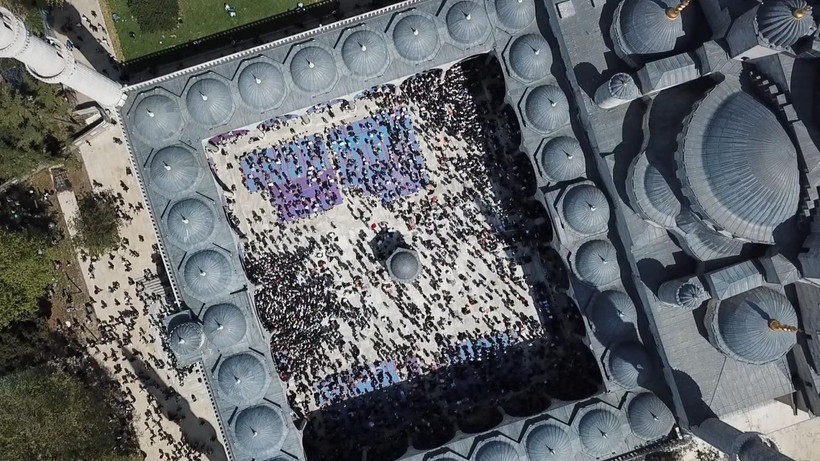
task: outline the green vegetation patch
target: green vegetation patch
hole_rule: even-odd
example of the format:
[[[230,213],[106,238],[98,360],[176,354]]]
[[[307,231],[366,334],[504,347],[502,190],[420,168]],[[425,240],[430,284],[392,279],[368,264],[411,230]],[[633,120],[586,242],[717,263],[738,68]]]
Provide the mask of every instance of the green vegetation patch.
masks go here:
[[[142,31],[147,32],[160,32],[173,30],[177,22],[177,18],[179,15],[179,4],[177,0],[127,0],[127,6]]]
[[[47,287],[53,282],[54,272],[50,256],[51,250],[41,241],[21,234],[0,230],[0,329],[4,328],[14,321],[34,318],[38,311],[39,301],[47,295]]]
[[[77,232],[76,238],[79,246],[86,249],[93,256],[97,256],[115,249],[120,244],[119,229],[121,221],[116,197],[109,191],[101,191],[85,195],[78,200],[78,213],[74,221]]]

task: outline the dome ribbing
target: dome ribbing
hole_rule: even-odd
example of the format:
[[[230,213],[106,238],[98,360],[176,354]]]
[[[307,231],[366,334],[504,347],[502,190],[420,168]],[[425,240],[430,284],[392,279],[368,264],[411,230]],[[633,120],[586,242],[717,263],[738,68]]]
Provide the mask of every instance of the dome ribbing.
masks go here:
[[[601,293],[595,298],[594,303],[587,309],[586,316],[595,329],[595,336],[604,344],[613,341],[632,329],[637,328],[637,313],[636,308],[630,297],[624,291],[608,290]]]
[[[527,34],[515,39],[510,47],[508,55],[510,69],[513,74],[520,79],[527,82],[532,82],[546,77],[549,73],[552,62],[551,51],[548,44],[544,38],[539,35],[533,34]]]
[[[589,235],[601,233],[607,230],[610,213],[609,203],[601,190],[592,184],[581,184],[568,190],[562,202],[562,210],[565,223],[571,229],[581,234]]]
[[[368,30],[359,30],[349,35],[343,43],[341,52],[343,60],[347,68],[354,74],[365,77],[371,77],[376,76],[382,73],[387,65],[389,60],[387,45],[381,34]]]
[[[683,210],[676,219],[676,225],[685,233],[684,242],[686,247],[694,256],[703,261],[741,254],[743,242],[729,238],[710,229],[693,215],[692,211]]]
[[[596,457],[602,457],[613,454],[614,449],[620,442],[624,436],[624,431],[623,424],[617,415],[611,411],[606,409],[594,409],[583,415],[580,420],[578,426],[578,432],[582,448],[588,453]]]
[[[524,103],[524,114],[529,126],[533,129],[543,134],[548,134],[569,123],[569,106],[565,95],[557,86],[551,85],[544,85],[536,88],[529,92]]]
[[[675,219],[681,211],[681,205],[666,180],[657,168],[648,161],[647,155],[641,154],[635,160],[630,169],[628,183],[630,187],[628,193],[633,209],[646,220],[661,227],[670,228],[675,227]]]
[[[217,374],[219,388],[225,398],[236,404],[247,404],[262,397],[265,391],[268,371],[260,359],[249,353],[241,353],[227,358],[220,364]]]
[[[564,428],[552,423],[545,423],[537,426],[530,431],[526,440],[526,447],[528,456],[531,460],[548,461],[562,461],[570,459],[572,452],[572,440],[569,434]]]
[[[489,20],[483,6],[473,1],[461,1],[451,6],[446,15],[446,21],[448,32],[452,39],[457,42],[464,45],[471,45],[479,42],[488,35],[490,28]]]
[[[667,54],[687,48],[695,18],[695,5],[690,5],[681,12],[679,17],[673,20],[668,18],[666,14],[667,8],[678,6],[679,0],[625,0],[616,8],[612,28],[612,37],[615,48],[619,55],[634,58],[643,55]]]
[[[337,68],[334,60],[330,53],[322,48],[315,46],[306,46],[295,53],[290,64],[291,75],[294,83],[297,87],[306,92],[313,93],[323,93],[329,91],[337,76]]]
[[[190,355],[198,352],[203,343],[203,332],[201,326],[194,322],[184,322],[173,329],[169,335],[168,342],[169,347],[173,350],[176,355],[181,356]]]
[[[620,272],[614,246],[607,240],[592,240],[583,244],[572,256],[573,269],[580,280],[590,285],[597,287],[603,286],[614,282],[619,279]]]
[[[194,295],[204,300],[222,292],[228,291],[228,284],[231,278],[231,265],[227,258],[220,253],[214,250],[203,250],[191,256],[186,262],[183,270],[184,282]]]
[[[228,347],[234,345],[244,337],[247,327],[245,318],[241,311],[236,306],[229,304],[220,304],[208,308],[203,318],[203,325],[204,333],[208,338],[216,347],[221,348]]]
[[[203,78],[192,84],[187,91],[186,96],[186,106],[191,119],[203,125],[213,126],[225,124],[234,112],[234,104],[229,87],[221,81],[213,78]]]
[[[214,227],[214,214],[211,208],[207,204],[200,200],[196,199],[185,199],[171,206],[166,217],[166,224],[169,236],[177,242],[186,245],[192,245],[206,240],[212,234]]]
[[[396,24],[393,30],[393,39],[394,45],[399,55],[406,60],[414,62],[419,62],[426,61],[433,58],[438,51],[440,45],[438,33],[436,25],[433,21],[425,16],[414,14],[410,14],[400,19]]]
[[[613,381],[622,387],[627,390],[633,390],[645,386],[648,380],[652,377],[654,370],[654,365],[651,358],[643,345],[634,341],[617,345],[611,350],[608,361],[609,372]]]
[[[234,426],[234,433],[236,441],[241,448],[255,455],[259,455],[276,451],[281,447],[287,431],[284,419],[279,410],[266,405],[259,405],[242,410],[237,416]]]
[[[777,48],[785,48],[793,46],[798,40],[811,34],[816,28],[810,7],[805,0],[768,0],[763,2],[757,11],[755,21],[759,36],[767,43]]]
[[[519,456],[515,448],[509,443],[498,441],[490,441],[479,448],[475,457],[475,461],[524,461],[522,457]]]
[[[280,69],[269,63],[265,62],[254,62],[243,69],[239,75],[237,82],[239,94],[243,101],[248,105],[256,109],[265,110],[274,108],[279,106],[287,93],[287,89],[284,76]]]
[[[647,392],[638,395],[631,400],[627,408],[627,416],[629,424],[633,434],[642,439],[648,441],[656,440],[668,435],[672,429],[675,423],[675,419],[671,411],[662,400],[655,395]]]
[[[146,97],[137,104],[131,116],[131,121],[135,132],[145,140],[158,143],[172,139],[182,128],[182,117],[177,102],[169,97],[164,95],[155,94]]]
[[[549,180],[556,182],[568,181],[585,175],[585,161],[582,149],[578,141],[574,138],[563,136],[551,139],[544,145],[541,156],[541,165],[543,175]]]
[[[185,148],[178,146],[171,146],[159,150],[152,158],[149,169],[150,186],[167,195],[172,195],[188,190],[194,186],[202,171],[197,162],[194,153]]]
[[[528,26],[535,18],[535,11],[534,2],[526,0],[495,0],[494,4],[497,17],[502,26],[512,30],[519,30]]]

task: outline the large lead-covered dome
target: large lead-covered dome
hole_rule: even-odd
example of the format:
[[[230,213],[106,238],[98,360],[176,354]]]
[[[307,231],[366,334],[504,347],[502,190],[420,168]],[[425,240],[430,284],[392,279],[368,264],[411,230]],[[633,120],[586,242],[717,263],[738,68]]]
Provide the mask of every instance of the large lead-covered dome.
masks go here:
[[[478,43],[489,34],[490,30],[489,20],[483,6],[473,1],[461,1],[452,5],[449,9],[446,16],[446,21],[448,32],[452,39],[462,45],[470,45]]]
[[[607,229],[610,215],[609,203],[601,190],[592,184],[582,184],[568,189],[562,203],[562,209],[563,217],[567,226],[576,232],[587,235],[597,234],[603,232]]]
[[[607,285],[616,281],[620,274],[615,248],[609,240],[591,240],[581,245],[572,257],[573,268],[580,280],[590,285],[597,287]]]
[[[186,92],[186,107],[191,118],[198,123],[209,126],[215,126],[224,124],[232,116],[234,109],[234,105],[230,89],[227,84],[214,78],[202,78],[193,83]]]
[[[675,226],[675,219],[681,211],[681,205],[666,180],[661,173],[654,165],[650,164],[645,154],[641,154],[635,160],[630,168],[628,182],[629,186],[628,193],[633,209],[646,220],[658,226],[665,228],[671,228]]]
[[[433,20],[425,16],[417,14],[410,14],[398,20],[394,28],[392,33],[394,45],[399,55],[406,60],[414,62],[421,62],[431,59],[438,51],[440,44],[437,28]]]
[[[712,327],[720,348],[735,359],[748,363],[763,364],[771,362],[785,355],[796,343],[795,333],[772,322],[777,321],[781,326],[794,327],[798,326],[798,319],[794,308],[783,294],[765,287],[760,287],[724,300],[718,307]]]
[[[548,461],[563,461],[571,459],[573,449],[571,437],[564,428],[553,423],[543,423],[533,428],[527,436],[526,443],[527,454],[531,460]]]
[[[180,146],[169,146],[158,151],[151,160],[149,171],[150,186],[167,195],[173,195],[188,190],[194,186],[200,175],[201,171],[193,152]]]
[[[389,56],[387,46],[385,40],[382,35],[370,30],[359,30],[350,34],[345,40],[342,46],[342,58],[347,68],[354,74],[364,77],[373,77],[382,73],[387,65],[389,60]]]
[[[331,85],[335,82],[337,74],[337,69],[336,64],[331,54],[323,48],[316,46],[306,46],[295,53],[290,64],[291,75],[295,85],[306,92],[313,93],[323,93],[329,91]]]
[[[601,408],[597,408],[590,411],[582,416],[578,424],[578,432],[582,448],[588,453],[596,457],[604,457],[612,454],[625,435],[624,430],[623,423],[615,413],[610,410]]]
[[[651,358],[644,346],[634,340],[616,345],[610,352],[608,363],[609,372],[613,381],[617,384],[627,390],[633,390],[645,386],[652,376],[654,371],[654,366]]]
[[[630,297],[625,292],[618,290],[608,290],[598,294],[593,303],[587,310],[586,315],[595,330],[595,334],[602,343],[606,344],[625,334],[628,330],[637,328],[637,313],[636,308]]]
[[[563,126],[569,122],[569,106],[565,95],[556,85],[543,85],[536,88],[529,92],[524,103],[524,115],[530,126],[535,130],[544,134],[548,134]]]
[[[261,360],[250,353],[241,353],[227,358],[220,364],[217,374],[219,388],[225,398],[236,404],[247,404],[262,397],[265,391],[268,372]]]
[[[735,84],[725,82],[719,85],[698,104],[685,131],[683,148],[676,155],[679,179],[694,211],[736,237],[762,243],[773,243],[773,230],[796,213],[800,190],[796,151],[789,137],[771,110],[750,95],[744,92]]]
[[[283,73],[279,68],[267,62],[259,61],[248,65],[240,72],[237,83],[240,96],[246,104],[256,109],[263,110],[271,109],[277,107],[281,103],[287,92],[287,89]]]
[[[764,41],[776,48],[785,48],[793,46],[801,38],[809,35],[816,29],[811,8],[805,0],[767,0],[762,3],[756,14],[756,24],[759,34]]]
[[[612,38],[616,50],[621,57],[634,60],[643,56],[661,55],[685,49],[688,45],[691,36],[696,13],[694,4],[685,8],[676,19],[671,19],[666,15],[667,8],[678,6],[679,0],[623,0],[616,9],[612,27]]]
[[[169,236],[177,242],[186,245],[192,245],[206,240],[212,234],[214,227],[214,214],[211,208],[201,200],[197,199],[186,199],[173,204],[170,208],[166,217],[166,224]]]
[[[542,174],[550,181],[557,182],[568,181],[585,175],[585,161],[582,149],[578,141],[574,138],[565,136],[550,139],[544,146],[541,156],[541,162]]]
[[[475,461],[524,461],[524,458],[520,456],[515,448],[509,443],[498,441],[490,441],[479,448],[475,456]]]
[[[549,74],[552,62],[550,49],[548,44],[542,36],[535,34],[527,34],[515,39],[510,47],[508,55],[510,69],[515,76],[524,81],[529,82],[539,80],[545,77]]]
[[[234,432],[235,438],[240,448],[259,457],[264,454],[277,451],[281,446],[287,431],[284,419],[279,410],[267,405],[259,405],[242,410],[237,416],[234,425]]]
[[[656,440],[668,435],[675,423],[674,417],[671,411],[662,400],[652,393],[645,392],[638,395],[629,402],[627,409],[627,416],[629,424],[633,434],[642,439],[648,441]]]
[[[245,335],[247,326],[245,318],[239,308],[231,304],[219,304],[208,308],[203,318],[203,327],[205,335],[216,347],[221,348],[232,346],[239,342]]]
[[[184,322],[174,328],[169,335],[169,347],[178,355],[190,355],[198,352],[203,343],[203,332],[201,326],[194,322]]]
[[[526,0],[495,0],[494,4],[497,17],[502,27],[513,30],[519,30],[528,26],[535,18],[535,11],[534,2]]]
[[[131,116],[131,122],[136,133],[145,140],[155,144],[172,139],[182,128],[182,119],[178,104],[175,100],[168,96],[157,94],[152,94],[141,100],[136,106]]]
[[[194,295],[202,299],[207,299],[217,294],[228,290],[228,284],[231,279],[231,264],[225,256],[214,250],[204,250],[196,253],[189,258],[186,262],[183,270],[184,280],[187,286]]]

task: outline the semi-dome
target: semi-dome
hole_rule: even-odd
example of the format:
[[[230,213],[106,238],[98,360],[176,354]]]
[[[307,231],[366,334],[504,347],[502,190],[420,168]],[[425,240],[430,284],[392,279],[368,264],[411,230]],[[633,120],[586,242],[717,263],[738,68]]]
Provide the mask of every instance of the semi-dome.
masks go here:
[[[735,84],[724,82],[711,91],[696,107],[684,133],[684,146],[677,152],[678,174],[684,192],[695,212],[736,237],[760,243],[773,243],[772,234],[775,228],[796,214],[800,190],[796,150],[774,113],[752,96],[744,92]]]
[[[203,327],[205,335],[216,347],[221,348],[232,346],[239,342],[245,335],[247,326],[245,318],[239,308],[231,304],[220,304],[208,308],[203,318]]]
[[[760,287],[724,300],[718,307],[713,326],[719,345],[723,351],[740,361],[756,364],[765,364],[782,357],[796,344],[796,334],[789,329],[798,325],[798,319],[794,308],[784,295],[769,288]]]
[[[281,446],[287,431],[283,416],[279,410],[267,405],[260,405],[244,409],[237,416],[234,425],[234,433],[238,446],[248,452],[257,455],[268,453],[278,450]]]
[[[185,199],[172,205],[166,217],[166,224],[169,236],[177,242],[186,245],[192,245],[206,240],[212,234],[214,227],[214,221],[215,217],[211,207],[201,200],[197,199]]]
[[[628,193],[633,209],[646,220],[658,226],[665,228],[671,228],[675,226],[675,219],[681,211],[681,205],[666,180],[657,168],[649,162],[645,154],[640,154],[633,162],[630,168],[628,182],[629,186]]]
[[[677,226],[684,234],[682,237],[685,249],[698,259],[704,261],[737,255],[742,251],[743,246],[743,242],[725,236],[710,229],[704,224],[690,211],[684,209],[676,218],[675,222]]]
[[[194,186],[202,171],[198,164],[193,152],[180,146],[169,146],[158,151],[151,160],[149,171],[150,186],[167,195],[173,195],[188,190]]]
[[[548,43],[542,36],[535,34],[527,34],[515,39],[510,47],[508,57],[511,72],[520,79],[527,82],[539,80],[545,77],[549,74],[552,63],[551,51]]]
[[[553,423],[545,423],[537,426],[532,429],[527,436],[526,443],[526,448],[529,459],[543,461],[564,461],[570,459],[573,451],[572,440],[568,432],[562,427]]]
[[[236,404],[249,403],[262,397],[265,391],[268,371],[261,360],[250,353],[241,353],[227,358],[221,363],[217,372],[217,379],[220,391],[225,398]]]
[[[596,457],[602,457],[613,454],[614,450],[623,438],[625,434],[623,424],[619,417],[609,409],[598,408],[590,411],[582,416],[578,424],[578,432],[581,445],[585,452]]]
[[[228,284],[231,278],[231,265],[227,258],[220,253],[214,250],[204,250],[196,253],[189,258],[185,264],[183,272],[185,282],[187,286],[195,296],[202,298],[209,298],[221,292],[226,292],[228,289]]]
[[[404,282],[412,282],[418,275],[421,270],[421,266],[417,254],[413,251],[401,248],[393,253],[387,260],[387,266],[390,276],[397,280]]]
[[[399,55],[406,60],[414,62],[420,62],[428,60],[434,57],[440,47],[440,43],[436,24],[428,17],[417,14],[410,14],[400,19],[396,24],[392,33],[394,45]]]
[[[633,390],[644,386],[654,373],[654,366],[651,358],[644,346],[637,342],[631,341],[616,345],[610,352],[608,363],[609,372],[613,381],[622,387],[627,390]]]
[[[515,448],[510,443],[498,441],[490,441],[479,448],[475,456],[475,461],[524,461],[524,458],[520,456]]]
[[[373,77],[382,73],[388,64],[389,59],[389,55],[386,42],[382,35],[370,30],[359,30],[350,34],[343,43],[341,52],[343,61],[350,72],[363,77]]]
[[[196,353],[203,344],[203,332],[202,328],[198,323],[189,321],[182,323],[174,328],[171,332],[168,339],[169,347],[173,350],[175,354],[184,356]]]
[[[487,36],[490,30],[489,20],[483,6],[473,1],[461,1],[452,5],[449,9],[446,16],[446,22],[449,35],[455,41],[463,45],[470,45],[478,43]]]
[[[224,124],[232,116],[234,109],[234,103],[228,85],[214,78],[203,78],[193,83],[186,92],[186,107],[191,118],[198,123],[209,126],[215,126]]]
[[[529,125],[535,130],[544,134],[548,134],[565,125],[569,122],[569,108],[567,99],[563,92],[555,85],[544,85],[536,88],[529,92],[525,101],[524,114]]]
[[[635,305],[625,292],[618,290],[608,290],[598,294],[593,303],[587,310],[586,315],[595,330],[596,337],[604,344],[608,343],[623,335],[628,331],[637,328],[637,313]]]
[[[531,24],[535,18],[535,11],[534,2],[526,0],[495,0],[494,4],[497,18],[502,27],[513,30],[519,30],[524,28]]]
[[[776,48],[785,48],[793,46],[798,40],[811,34],[816,28],[812,14],[811,8],[805,0],[767,0],[762,3],[756,14],[756,24],[759,35],[763,41]]]
[[[182,128],[182,119],[178,104],[175,100],[168,96],[158,94],[154,94],[146,97],[137,104],[130,118],[135,132],[146,141],[158,143],[172,139]]]
[[[562,211],[565,224],[577,233],[588,235],[597,234],[603,232],[607,229],[610,216],[609,204],[603,192],[597,187],[591,184],[582,184],[568,189],[562,203]]]
[[[240,96],[246,104],[256,109],[263,110],[271,109],[279,106],[287,93],[287,89],[284,76],[281,70],[277,67],[267,62],[260,61],[248,65],[240,72],[237,85]]]
[[[575,138],[564,136],[551,139],[545,144],[541,154],[541,162],[542,174],[550,181],[557,182],[568,181],[585,175],[585,161],[583,152],[579,143]]]
[[[675,419],[671,411],[663,401],[654,394],[646,392],[638,395],[629,402],[627,409],[627,417],[632,433],[643,440],[650,441],[659,439],[668,435],[672,429],[675,423]]]
[[[574,271],[580,280],[592,286],[598,287],[610,284],[618,280],[620,272],[615,249],[611,242],[599,239],[586,242],[578,248],[572,258]]]
[[[667,10],[679,5],[679,0],[623,0],[615,11],[612,27],[612,38],[617,54],[630,60],[643,60],[641,56],[648,58],[653,55],[663,55],[686,49],[693,31],[696,11],[692,4],[684,9],[676,19],[670,19],[667,15]]]
[[[324,49],[316,46],[306,46],[295,53],[291,61],[290,66],[291,74],[294,84],[305,92],[314,93],[318,92],[323,93],[330,90],[330,86],[335,82],[337,74],[337,69],[336,64],[331,54]]]

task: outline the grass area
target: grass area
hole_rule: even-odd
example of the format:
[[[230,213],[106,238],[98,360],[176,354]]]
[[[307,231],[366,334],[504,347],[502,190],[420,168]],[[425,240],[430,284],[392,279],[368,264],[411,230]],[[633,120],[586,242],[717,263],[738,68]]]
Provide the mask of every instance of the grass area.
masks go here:
[[[181,21],[174,30],[150,33],[143,33],[128,9],[128,0],[104,0],[112,14],[117,13],[122,19],[114,24],[119,41],[122,55],[118,57],[125,62],[204,37],[248,24],[295,8],[300,0],[227,0],[229,4],[235,8],[236,16],[230,17],[224,9],[224,2],[211,0],[179,0]],[[301,0],[304,5],[315,3],[316,0]],[[129,36],[132,32],[137,35],[133,38]]]

